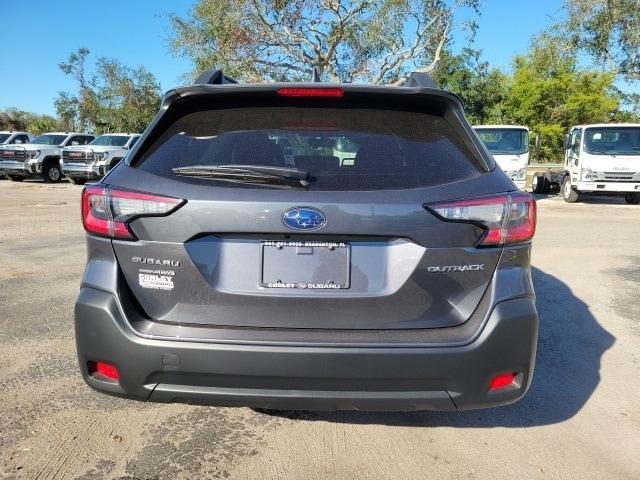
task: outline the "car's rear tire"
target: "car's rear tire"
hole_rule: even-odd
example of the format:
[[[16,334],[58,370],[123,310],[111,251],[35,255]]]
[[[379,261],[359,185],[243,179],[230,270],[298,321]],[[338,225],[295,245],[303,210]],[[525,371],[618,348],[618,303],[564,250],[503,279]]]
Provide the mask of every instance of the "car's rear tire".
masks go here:
[[[6,174],[7,178],[12,181],[17,182],[22,182],[24,179],[24,177],[11,175],[10,174]]]
[[[43,169],[43,178],[46,183],[57,183],[61,181],[62,177],[62,173],[60,167],[58,163],[54,161],[49,161],[44,164]]]
[[[74,185],[83,185],[85,184],[87,180],[82,178],[76,178],[69,176],[67,177],[70,183]]]
[[[635,205],[640,204],[640,193],[628,193],[624,195],[625,202],[629,204]]]
[[[576,203],[579,199],[579,193],[571,187],[570,177],[566,176],[563,183],[562,190],[563,197],[566,203]]]

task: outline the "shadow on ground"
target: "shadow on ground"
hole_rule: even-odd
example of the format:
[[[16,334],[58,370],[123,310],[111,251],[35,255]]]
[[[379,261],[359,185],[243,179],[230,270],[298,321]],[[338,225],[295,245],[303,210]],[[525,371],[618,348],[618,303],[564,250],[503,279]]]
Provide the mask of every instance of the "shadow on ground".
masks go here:
[[[582,194],[577,204],[598,204],[621,205],[630,205],[625,200],[623,196],[591,195]],[[543,201],[556,198],[564,203],[559,192],[554,192],[547,194],[536,194],[534,195],[537,201]]]
[[[277,411],[260,410],[264,414],[298,419],[360,424],[376,424],[402,426],[452,426],[464,428],[515,427],[519,428],[559,423],[573,417],[586,403],[599,384],[601,356],[614,344],[615,338],[601,327],[585,303],[574,295],[568,286],[555,277],[533,268],[533,277],[537,295],[537,306],[540,318],[539,339],[535,373],[531,387],[525,398],[513,405],[497,408],[465,412],[367,412],[347,411],[333,412]]]

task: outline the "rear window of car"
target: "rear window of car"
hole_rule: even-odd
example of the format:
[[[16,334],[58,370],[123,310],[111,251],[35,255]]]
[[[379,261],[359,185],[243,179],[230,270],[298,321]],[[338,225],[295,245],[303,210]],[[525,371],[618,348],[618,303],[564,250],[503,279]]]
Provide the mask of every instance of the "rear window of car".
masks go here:
[[[444,117],[434,114],[378,109],[301,107],[261,107],[257,108],[231,108],[190,113],[178,119],[164,131],[133,165],[149,173],[188,182],[234,188],[273,188],[269,186],[176,176],[172,169],[198,165],[249,165],[294,167],[308,172],[311,178],[310,190],[375,190],[417,188],[452,182],[480,175],[484,170],[468,147],[468,141],[452,127]]]

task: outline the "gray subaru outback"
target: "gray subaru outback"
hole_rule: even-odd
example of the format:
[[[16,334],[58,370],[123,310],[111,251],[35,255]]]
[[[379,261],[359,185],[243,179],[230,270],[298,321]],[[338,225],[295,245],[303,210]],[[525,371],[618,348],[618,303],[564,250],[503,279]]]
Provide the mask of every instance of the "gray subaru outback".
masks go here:
[[[396,87],[309,83],[237,84],[217,71],[195,85],[168,91],[156,118],[127,157],[99,183],[86,186],[82,194],[82,220],[87,233],[88,261],[74,313],[79,366],[88,385],[101,392],[143,401],[200,403],[280,409],[461,410],[509,404],[523,397],[532,379],[537,340],[538,321],[530,272],[530,252],[537,214],[533,196],[516,190],[464,118],[460,100],[414,76],[406,86]]]

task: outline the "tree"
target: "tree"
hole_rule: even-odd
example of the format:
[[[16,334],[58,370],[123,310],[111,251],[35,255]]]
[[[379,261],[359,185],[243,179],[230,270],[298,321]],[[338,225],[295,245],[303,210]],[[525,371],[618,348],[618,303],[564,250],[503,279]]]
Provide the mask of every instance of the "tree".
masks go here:
[[[37,135],[42,133],[54,131],[59,129],[60,125],[57,119],[48,115],[43,115],[27,112],[14,108],[9,108],[4,112],[0,112],[0,130],[19,130],[28,131]]]
[[[176,55],[189,57],[199,72],[215,66],[242,80],[254,81],[269,80],[308,80],[314,67],[332,81],[352,82],[365,81],[376,84],[389,83],[401,84],[412,70],[430,72],[439,62],[443,47],[455,25],[455,13],[462,8],[469,8],[477,15],[479,0],[198,0],[186,18],[171,15],[172,35],[171,48]]]
[[[622,75],[630,79],[640,79],[640,2],[636,0],[566,0],[565,7],[567,15],[567,25],[574,41],[578,48],[582,49],[592,55],[609,70]]]
[[[546,32],[535,38],[528,52],[524,55],[517,55],[514,60],[514,71],[504,104],[505,118],[511,122],[526,125],[537,135],[539,139],[533,152],[535,158],[544,161],[558,161],[562,156],[562,137],[572,125],[611,121],[619,110],[620,104],[619,92],[613,87],[614,77],[612,73],[587,70],[578,68],[575,51],[566,38]]]
[[[137,132],[142,131],[152,119],[158,109],[160,101],[160,86],[153,74],[142,67],[132,68],[124,65],[117,60],[102,57],[97,60],[94,74],[89,77],[86,71],[86,62],[90,51],[82,47],[76,52],[72,53],[66,62],[61,63],[59,67],[65,74],[74,78],[78,84],[78,92],[74,94],[67,92],[59,92],[54,104],[60,119],[67,129],[91,130],[100,133],[114,131]]]
[[[460,96],[463,102],[467,119],[473,124],[479,124],[502,121],[502,103],[505,99],[507,86],[507,76],[498,69],[490,67],[488,62],[481,60],[482,51],[464,48],[460,54],[454,55],[444,49],[440,62],[433,72],[434,83],[439,86]]]

